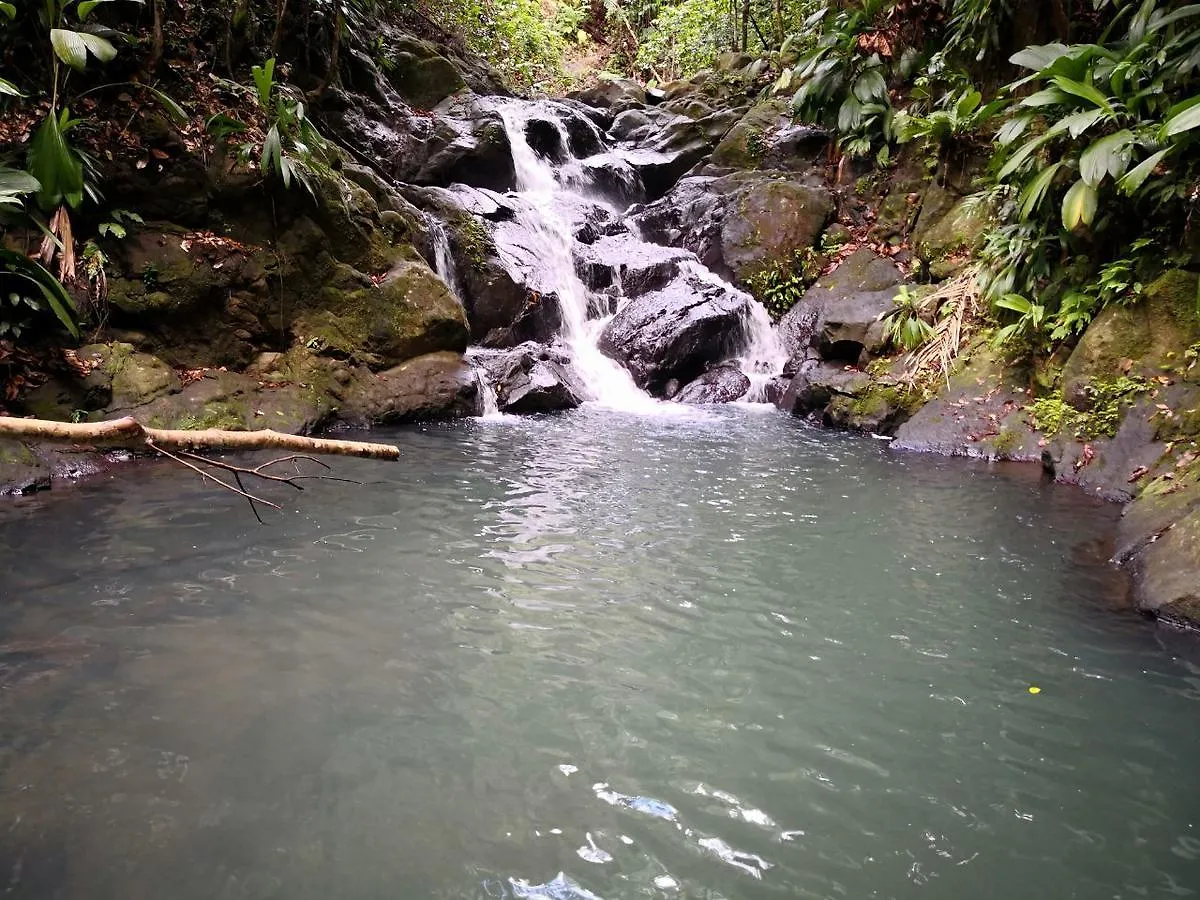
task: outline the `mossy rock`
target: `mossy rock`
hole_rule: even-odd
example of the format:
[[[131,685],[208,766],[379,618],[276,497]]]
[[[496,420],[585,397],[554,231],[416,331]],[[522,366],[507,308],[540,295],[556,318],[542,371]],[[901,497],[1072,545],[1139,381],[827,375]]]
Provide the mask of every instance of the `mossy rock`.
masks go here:
[[[759,169],[767,152],[770,132],[789,121],[787,105],[783,100],[767,100],[754,105],[728,132],[713,151],[711,162],[715,166],[739,169]]]
[[[962,198],[956,202],[947,210],[935,215],[932,207],[923,207],[912,236],[912,243],[916,246],[919,257],[927,264],[931,276],[938,280],[951,277],[969,261],[969,255],[962,253],[961,259],[952,259],[956,254],[977,249],[993,222],[982,205]]]
[[[8,438],[0,438],[0,495],[11,494],[24,494],[49,488],[51,484],[52,472],[31,445]]]
[[[424,42],[413,40],[403,42],[391,58],[390,81],[402,98],[411,105],[420,109],[431,109],[447,98],[467,89],[466,82],[454,64]]]
[[[795,180],[757,176],[746,180],[739,187],[721,229],[721,245],[724,262],[742,285],[756,274],[791,260],[814,245],[833,210],[832,197],[827,190]],[[716,185],[738,186],[738,176],[734,174]]]
[[[169,365],[155,356],[137,351],[133,345],[119,341],[107,344],[90,345],[80,351],[81,357],[99,361],[98,371],[107,379],[111,379],[111,410],[127,410],[141,406],[169,393],[178,392],[181,386],[180,378]]]
[[[298,341],[319,354],[356,361],[376,369],[388,368],[414,356],[445,350],[462,352],[467,346],[469,335],[464,307],[442,281],[423,263],[405,261],[393,268],[378,286],[361,288],[345,294],[331,290],[323,308],[303,313],[293,326]]]
[[[1165,618],[1194,626],[1200,625],[1200,510],[1195,510],[1176,522],[1155,541],[1145,548],[1137,562],[1136,590],[1139,608]]]
[[[1182,367],[1188,348],[1200,341],[1200,319],[1196,314],[1197,275],[1180,270],[1170,270],[1147,287],[1141,300],[1130,306],[1113,304],[1101,312],[1087,329],[1063,370],[1063,390],[1065,401],[1078,408],[1086,408],[1088,383],[1094,378],[1112,378],[1121,372],[1150,378]],[[1200,373],[1200,367],[1192,371]]]

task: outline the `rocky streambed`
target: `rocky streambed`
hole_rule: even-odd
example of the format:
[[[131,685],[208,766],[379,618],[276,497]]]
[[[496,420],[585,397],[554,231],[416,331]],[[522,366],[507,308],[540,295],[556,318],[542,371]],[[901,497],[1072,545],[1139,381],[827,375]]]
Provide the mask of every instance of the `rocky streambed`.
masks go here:
[[[99,419],[128,414],[164,427],[271,428],[301,432],[503,412],[546,413],[591,402],[634,411],[659,403],[765,402],[834,427],[894,438],[894,448],[1039,463],[1055,477],[1129,503],[1114,557],[1134,570],[1139,607],[1181,623],[1200,619],[1200,468],[1189,466],[1200,425],[1200,377],[1191,363],[1200,334],[1193,312],[1196,276],[1172,271],[1149,288],[1139,307],[1110,309],[1093,324],[1056,376],[1052,405],[1036,406],[1039,373],[1016,369],[985,340],[976,341],[933,401],[907,390],[899,362],[890,357],[880,319],[915,270],[935,279],[952,277],[982,227],[964,196],[969,181],[905,157],[883,180],[866,175],[851,184],[826,170],[827,134],[792,122],[783,103],[761,98],[753,69],[729,58],[721,69],[653,91],[616,79],[560,101],[508,97],[493,74],[426,42],[391,34],[402,63],[381,72],[369,58],[356,58],[343,87],[330,90],[314,113],[346,149],[334,171],[315,182],[314,195],[271,193],[229,158],[197,155],[168,128],[160,136],[165,163],[117,170],[109,194],[147,220],[112,259],[107,327],[22,400],[23,412],[49,418]],[[103,464],[103,457],[2,442],[0,478],[10,491],[30,490]],[[826,270],[775,327],[749,291],[758,278],[823,266]],[[838,252],[850,229],[870,235],[869,248]]]

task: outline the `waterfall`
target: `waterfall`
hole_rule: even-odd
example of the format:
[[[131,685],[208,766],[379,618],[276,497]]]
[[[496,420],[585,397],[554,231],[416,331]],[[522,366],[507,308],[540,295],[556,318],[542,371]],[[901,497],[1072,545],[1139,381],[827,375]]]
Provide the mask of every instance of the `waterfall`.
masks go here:
[[[457,268],[451,250],[449,236],[444,223],[431,214],[426,214],[426,221],[430,237],[434,259],[434,270],[456,296],[461,296]]]
[[[499,110],[511,145],[520,202],[517,206],[517,220],[526,233],[526,248],[537,260],[540,285],[544,290],[554,292],[560,300],[563,320],[562,338],[571,350],[574,367],[598,404],[614,409],[641,412],[661,408],[662,404],[638,388],[628,371],[599,351],[598,340],[607,319],[588,320],[588,290],[577,273],[574,254],[575,240],[573,233],[557,209],[563,194],[572,190],[560,184],[553,165],[535,152],[528,142],[526,129],[533,106],[519,101],[502,104]],[[570,139],[564,127],[556,119],[552,122],[558,130],[564,148],[570,149]]]
[[[613,313],[589,319],[589,308],[594,298],[577,271],[576,254],[579,245],[568,213],[584,207],[613,206],[595,195],[592,175],[575,155],[569,130],[550,104],[504,99],[495,104],[509,138],[517,189],[509,195],[515,228],[497,234],[497,249],[507,264],[522,272],[531,288],[558,297],[562,315],[561,339],[570,352],[573,367],[596,404],[613,409],[636,412],[669,412],[675,406],[655,399],[638,387],[628,370],[599,351],[599,339]],[[781,374],[788,357],[766,310],[755,299],[731,286],[689,254],[680,264],[680,271],[746,299],[748,311],[742,323],[741,349],[734,359],[751,384],[741,401],[765,403],[770,383]],[[455,274],[444,227],[439,223],[431,228],[439,273],[453,287]],[[543,155],[530,142],[531,122],[536,122],[536,140]],[[588,123],[599,139],[599,130]],[[637,178],[632,168],[628,177]]]

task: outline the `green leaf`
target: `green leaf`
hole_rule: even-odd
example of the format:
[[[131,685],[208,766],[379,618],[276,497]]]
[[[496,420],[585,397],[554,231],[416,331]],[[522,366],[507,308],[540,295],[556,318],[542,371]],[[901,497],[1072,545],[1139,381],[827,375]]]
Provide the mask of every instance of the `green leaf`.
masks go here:
[[[281,161],[282,157],[282,152],[280,135],[277,126],[272,126],[264,140],[260,168],[265,175],[274,172],[283,176]]]
[[[1180,20],[1194,16],[1200,15],[1200,5],[1193,4],[1188,6],[1182,7],[1172,12],[1152,20],[1147,30],[1151,33],[1157,32]]]
[[[1041,146],[1055,135],[1049,132],[1027,142],[1019,148],[997,174],[997,181],[1003,181],[1023,166]]]
[[[1033,308],[1033,304],[1023,296],[1013,293],[1007,293],[993,303],[996,307],[1023,315],[1029,314]]]
[[[41,190],[41,183],[27,171],[0,166],[0,202],[11,202],[19,199],[27,195],[36,193]]]
[[[1021,220],[1029,220],[1042,202],[1054,179],[1063,164],[1058,162],[1046,168],[1023,189],[1019,197],[1019,212]]]
[[[982,101],[982,94],[978,91],[973,91],[966,92],[958,101],[955,108],[955,115],[960,119],[964,119],[971,115],[980,105]]]
[[[1048,67],[1061,57],[1070,52],[1070,48],[1060,43],[1053,43],[1045,45],[1028,47],[1010,57],[1009,62],[1017,66],[1035,71],[1039,71]]]
[[[89,52],[102,63],[108,62],[116,56],[117,50],[107,39],[88,33],[56,28],[51,30],[51,43],[55,53],[62,62],[79,71],[84,70]]]
[[[1098,192],[1094,186],[1081,179],[1072,186],[1064,197],[1062,209],[1062,219],[1064,227],[1071,231],[1076,230],[1081,224],[1090,226],[1093,222],[1098,208]]]
[[[62,62],[75,69],[81,71],[85,68],[87,59],[87,48],[79,32],[57,28],[51,30],[50,35],[52,47],[55,53]]]
[[[1137,192],[1159,164],[1174,148],[1168,147],[1153,154],[1137,166],[1129,171],[1119,182],[1119,189],[1127,196],[1131,196]]]
[[[1034,115],[1030,113],[1022,113],[1011,118],[1000,128],[997,134],[997,142],[1002,146],[1008,146],[1025,132],[1034,119]]]
[[[12,3],[6,2],[0,2],[0,13],[6,16],[9,20],[13,20],[16,15],[16,7]]]
[[[120,239],[125,238],[127,233],[125,228],[117,222],[106,222],[98,225],[98,233],[101,235],[108,235]]]
[[[24,97],[25,95],[11,82],[4,78],[0,78],[0,95],[5,95],[19,97]]]
[[[1108,98],[1091,84],[1078,81],[1060,75],[1054,77],[1053,81],[1060,90],[1085,100],[1102,109],[1109,115],[1114,115],[1114,111]]]
[[[260,105],[265,110],[269,109],[271,96],[274,80],[275,58],[271,57],[261,66],[254,66],[251,71]]]
[[[1104,110],[1084,110],[1070,115],[1061,120],[1066,126],[1068,132],[1072,138],[1076,139],[1098,122],[1105,118]]]
[[[886,80],[877,68],[870,68],[863,72],[856,80],[853,87],[854,95],[863,103],[868,103],[885,98],[887,94]]]
[[[847,133],[854,131],[862,123],[863,111],[862,106],[854,96],[847,96],[839,110],[837,127],[840,132]]]
[[[33,260],[18,252],[5,248],[0,248],[0,269],[35,285],[60,322],[74,337],[79,338],[79,331],[75,319],[75,305],[63,286],[50,272]]]
[[[1049,87],[1035,93],[1023,99],[1019,105],[1023,107],[1033,108],[1056,105],[1063,105],[1069,101],[1070,95],[1058,87]]]
[[[145,88],[164,108],[171,119],[178,123],[182,123],[188,121],[188,116],[185,110],[172,98],[164,92],[147,84]]]
[[[77,152],[67,144],[59,119],[51,112],[43,121],[31,141],[28,156],[28,170],[41,184],[41,190],[36,197],[43,210],[50,211],[64,202],[75,208],[82,202],[84,187],[83,163]]]
[[[1079,163],[1081,178],[1088,184],[1094,187],[1099,185],[1108,174],[1117,179],[1124,175],[1131,159],[1132,149],[1135,138],[1131,131],[1126,129],[1107,136],[1091,144],[1081,155]]]
[[[1169,117],[1163,127],[1163,134],[1167,139],[1200,127],[1200,98],[1192,98],[1184,104],[1177,105],[1176,109],[1182,106],[1182,110],[1175,113]]]

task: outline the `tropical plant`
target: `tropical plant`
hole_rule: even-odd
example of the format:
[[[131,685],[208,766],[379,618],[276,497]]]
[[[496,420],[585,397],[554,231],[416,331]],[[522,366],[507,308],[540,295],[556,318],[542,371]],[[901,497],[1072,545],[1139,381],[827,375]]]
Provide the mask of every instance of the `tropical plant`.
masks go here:
[[[799,119],[825,125],[837,131],[840,148],[850,156],[867,156],[874,152],[884,161],[895,135],[893,120],[895,115],[888,88],[889,62],[895,51],[881,31],[882,18],[890,6],[890,0],[862,0],[860,5],[838,10],[826,5],[810,16],[802,25],[806,32],[821,31],[814,48],[803,54],[797,62],[789,81],[801,84],[793,97],[794,111]]]
[[[919,293],[905,284],[893,301],[893,308],[880,316],[884,326],[884,337],[894,346],[905,351],[913,351],[923,345],[933,336],[934,328],[929,320],[935,311]]]
[[[277,177],[287,189],[296,181],[312,196],[316,196],[313,178],[319,174],[329,174],[333,150],[332,145],[326,140],[308,117],[303,100],[292,96],[275,81],[275,58],[271,57],[260,66],[252,66],[252,76],[259,105],[269,118],[270,125],[262,143],[259,164],[263,175]]]
[[[984,104],[982,92],[968,85],[956,93],[946,94],[926,116],[906,109],[898,112],[893,122],[899,143],[919,141],[942,157],[956,144],[967,140],[975,135],[1006,108],[1008,101],[1004,98],[996,98]]]
[[[36,261],[16,251],[0,247],[0,333],[0,337],[20,337],[31,325],[31,319],[48,310],[75,337],[79,336],[74,303],[57,278]]]
[[[999,329],[995,336],[994,343],[998,346],[1008,346],[1030,354],[1045,344],[1046,334],[1050,318],[1045,306],[1034,302],[1018,294],[1009,293],[994,301],[993,306],[996,310],[1016,314],[1017,319]]]
[[[1197,88],[1196,70],[1200,67],[1200,4],[1172,8],[1155,0],[1122,4],[1122,13],[1131,13],[1124,38],[1100,44],[1034,46],[1013,55],[1012,62],[1034,73],[1009,87],[1014,91],[1039,88],[1019,101],[999,133],[996,178],[1019,191],[1011,219],[1051,235],[1057,231],[1065,246],[1077,241],[1093,246],[1110,230],[1119,243],[1129,226],[1141,221],[1134,210],[1165,212],[1174,204],[1177,215],[1193,188],[1200,111],[1200,95],[1187,95]],[[1032,261],[1023,256],[1013,261],[1017,268],[1028,268]]]

